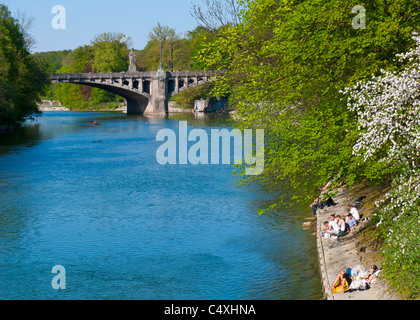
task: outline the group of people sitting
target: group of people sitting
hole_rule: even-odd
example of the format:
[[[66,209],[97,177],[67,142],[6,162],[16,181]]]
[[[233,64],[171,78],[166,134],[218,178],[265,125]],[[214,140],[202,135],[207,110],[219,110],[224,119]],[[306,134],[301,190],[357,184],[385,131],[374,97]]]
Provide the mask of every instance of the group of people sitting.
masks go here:
[[[324,227],[325,225],[324,231],[320,236],[329,237],[337,237],[348,233],[356,229],[360,219],[359,211],[353,205],[349,205],[349,212],[343,215],[343,217],[332,214],[330,216],[330,221],[324,221]]]
[[[369,271],[360,271],[358,272],[349,268],[341,271],[337,276],[335,281],[329,289],[334,293],[346,292],[354,290],[361,290],[369,288],[372,284],[377,278],[380,271],[376,265],[372,265]]]

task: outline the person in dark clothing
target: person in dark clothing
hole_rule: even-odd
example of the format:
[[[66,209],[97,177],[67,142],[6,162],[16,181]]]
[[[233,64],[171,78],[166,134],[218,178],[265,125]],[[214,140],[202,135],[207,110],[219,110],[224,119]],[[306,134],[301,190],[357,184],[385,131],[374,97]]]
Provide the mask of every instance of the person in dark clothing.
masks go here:
[[[318,208],[322,209],[326,206],[329,207],[333,205],[334,205],[334,201],[333,201],[331,196],[329,196],[323,201],[319,201],[319,198],[316,198],[312,204],[310,206],[312,209],[312,214],[315,215],[316,215],[316,211]]]
[[[314,215],[316,214],[316,210],[317,210],[320,204],[319,202],[319,198],[315,198],[313,202],[310,206],[312,209],[312,214]]]

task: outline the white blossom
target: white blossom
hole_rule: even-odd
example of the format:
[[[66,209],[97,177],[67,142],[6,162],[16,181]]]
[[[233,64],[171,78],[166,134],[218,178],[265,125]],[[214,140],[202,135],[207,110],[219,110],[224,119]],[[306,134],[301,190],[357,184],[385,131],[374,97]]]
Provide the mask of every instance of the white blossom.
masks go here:
[[[407,65],[401,72],[394,72],[382,70],[382,76],[372,76],[371,80],[357,83],[351,88],[345,88],[342,92],[348,96],[348,108],[359,116],[357,125],[360,132],[359,137],[353,148],[353,154],[363,157],[365,161],[375,155],[380,151],[386,150],[386,156],[381,158],[381,161],[389,162],[392,160],[403,161],[413,168],[415,167],[420,154],[420,113],[418,112],[420,104],[420,37],[416,35],[412,37],[416,42],[416,47],[407,53],[397,54],[398,59]]]

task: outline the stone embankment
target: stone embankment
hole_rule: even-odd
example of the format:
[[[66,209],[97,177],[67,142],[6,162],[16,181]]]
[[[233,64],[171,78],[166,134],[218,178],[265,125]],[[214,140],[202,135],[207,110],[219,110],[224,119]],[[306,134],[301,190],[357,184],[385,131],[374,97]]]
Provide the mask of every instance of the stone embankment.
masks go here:
[[[324,296],[328,300],[392,300],[399,299],[397,295],[389,290],[386,282],[381,274],[371,287],[367,290],[332,294],[332,291],[328,289],[334,282],[339,272],[358,265],[363,266],[366,271],[373,263],[381,268],[381,262],[378,254],[374,251],[378,249],[366,249],[360,250],[360,237],[364,229],[369,222],[361,222],[354,231],[337,239],[320,237],[320,235],[324,230],[324,222],[330,220],[330,215],[341,216],[349,211],[348,206],[360,196],[364,194],[357,194],[343,186],[339,189],[334,199],[336,205],[317,210],[315,226],[316,232],[318,253]],[[364,208],[363,203],[359,209],[359,213],[364,217],[370,217],[373,211],[371,208]],[[365,254],[370,252],[373,254]]]
[[[168,112],[171,113],[193,113],[194,110],[192,108],[188,108],[174,107],[169,106],[168,108]]]
[[[41,112],[62,111],[72,111],[72,110],[66,107],[62,106],[60,102],[58,101],[42,100],[40,104],[39,103],[38,108]],[[94,111],[99,112],[107,111],[120,112],[127,112],[127,105],[125,104],[120,104],[118,108],[113,109],[105,108],[101,108],[97,110],[83,110],[86,111],[90,112]],[[77,111],[83,111],[80,110]]]
[[[44,112],[45,111],[69,111],[69,109],[64,107],[58,107],[44,106],[40,105],[42,106],[39,106],[39,110]]]

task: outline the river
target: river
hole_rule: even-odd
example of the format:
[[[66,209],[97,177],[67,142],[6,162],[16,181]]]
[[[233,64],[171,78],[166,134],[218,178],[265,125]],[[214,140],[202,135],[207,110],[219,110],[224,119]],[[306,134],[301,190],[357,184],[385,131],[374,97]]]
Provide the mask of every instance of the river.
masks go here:
[[[321,299],[322,295],[315,240],[310,231],[302,229],[302,221],[310,214],[307,206],[285,207],[259,216],[256,210],[274,200],[277,195],[264,193],[256,186],[237,187],[231,165],[161,165],[156,160],[156,150],[163,143],[155,140],[159,129],[169,128],[178,131],[179,121],[188,121],[189,130],[196,128],[210,129],[230,126],[229,121],[208,117],[196,120],[192,114],[175,114],[163,119],[151,117],[130,116],[120,113],[47,112],[20,127],[0,136],[0,299],[30,299],[55,300],[65,299],[212,300],[248,300]],[[54,289],[52,284],[58,273],[52,273],[53,267],[58,265],[65,269],[65,289]]]

